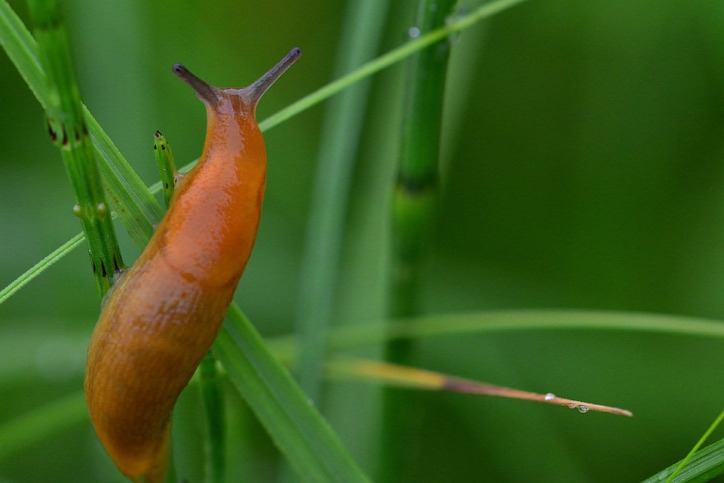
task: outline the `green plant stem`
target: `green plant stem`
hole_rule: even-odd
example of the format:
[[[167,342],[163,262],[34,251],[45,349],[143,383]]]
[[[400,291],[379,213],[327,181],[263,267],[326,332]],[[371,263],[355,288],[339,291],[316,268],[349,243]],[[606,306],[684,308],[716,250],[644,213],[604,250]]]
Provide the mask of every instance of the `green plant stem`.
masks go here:
[[[209,352],[202,361],[199,369],[201,394],[205,409],[207,428],[205,449],[206,455],[206,475],[205,482],[210,483],[223,483],[226,465],[225,456],[225,409],[221,376],[218,369],[216,359],[212,352]]]
[[[154,153],[158,170],[160,174],[162,187],[163,187],[164,199],[166,207],[169,206],[175,187],[175,179],[178,174],[175,165],[173,154],[170,146],[160,131],[156,131],[154,138]]]
[[[84,237],[82,233],[79,233],[49,254],[0,291],[0,305],[4,302],[33,279],[52,265],[57,262],[77,247],[83,244]]]
[[[73,211],[81,220],[85,236],[88,243],[93,270],[99,295],[104,295],[113,283],[113,277],[124,267],[116,238],[109,206],[106,202],[86,121],[81,107],[80,94],[71,60],[66,31],[61,16],[59,5],[56,0],[31,0],[29,4],[31,14],[36,25],[35,31],[42,65],[47,75],[44,91],[47,102],[46,109],[48,129],[51,139],[59,147],[76,199],[76,204]]]
[[[409,60],[407,100],[403,120],[403,131],[392,212],[393,242],[392,298],[389,312],[391,317],[406,317],[418,312],[417,288],[419,264],[430,233],[430,229],[436,205],[443,106],[450,46],[447,40],[421,51]],[[424,34],[442,26],[454,8],[455,0],[423,0],[419,3],[416,27]]]
[[[376,345],[397,339],[421,339],[478,334],[541,331],[564,331],[587,332],[594,331],[617,332],[630,332],[724,339],[724,324],[720,321],[655,314],[603,312],[575,310],[542,310],[518,310],[425,315],[394,321],[383,328],[378,321],[371,321],[361,324],[335,328],[330,333],[328,351],[338,351]],[[294,336],[280,336],[268,341],[268,345],[278,358],[286,361],[296,357],[296,346]]]
[[[361,82],[346,90],[329,103],[323,128],[306,236],[296,322],[296,326],[300,339],[301,352],[297,369],[302,389],[314,402],[319,402],[327,335],[332,318],[340,254],[342,246],[350,186],[360,138],[370,82]],[[352,70],[376,54],[381,37],[389,0],[370,0],[363,2],[352,2],[348,5],[336,62],[335,76],[340,76]]]
[[[450,47],[449,41],[442,41],[419,52],[409,60],[408,92],[403,119],[403,131],[392,212],[392,255],[390,317],[394,318],[414,316],[419,310],[418,295],[419,269],[425,246],[429,236],[436,203],[443,103]],[[415,431],[416,417],[410,414],[410,392],[388,387],[384,392],[380,481],[401,481],[413,460],[407,436]],[[425,34],[444,26],[455,5],[455,0],[420,0],[413,35]],[[386,360],[398,364],[407,365],[410,361],[413,349],[411,340],[390,340],[386,346]]]

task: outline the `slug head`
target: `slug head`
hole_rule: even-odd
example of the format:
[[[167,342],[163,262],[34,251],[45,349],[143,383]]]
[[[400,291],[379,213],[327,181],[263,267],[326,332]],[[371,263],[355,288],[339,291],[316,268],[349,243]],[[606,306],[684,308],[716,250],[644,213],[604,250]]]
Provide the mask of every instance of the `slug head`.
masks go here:
[[[181,64],[175,64],[172,71],[193,88],[199,98],[210,108],[216,110],[224,98],[235,97],[240,99],[248,112],[253,115],[257,105],[262,96],[274,83],[301,55],[301,50],[295,47],[278,63],[254,83],[249,86],[240,89],[236,88],[218,88],[207,83],[196,76]]]

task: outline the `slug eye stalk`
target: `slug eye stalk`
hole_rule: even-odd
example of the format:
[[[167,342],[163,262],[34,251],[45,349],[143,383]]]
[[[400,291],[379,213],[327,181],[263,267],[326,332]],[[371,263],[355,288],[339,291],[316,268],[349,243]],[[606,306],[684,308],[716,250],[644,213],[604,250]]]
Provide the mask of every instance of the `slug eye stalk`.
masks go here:
[[[280,78],[287,69],[296,62],[301,55],[301,50],[296,46],[281,60],[261,77],[251,85],[241,89],[231,88],[218,88],[207,83],[192,73],[183,65],[178,63],[173,66],[173,72],[193,89],[201,100],[212,108],[218,107],[217,106],[225,91],[235,91],[236,95],[240,96],[251,109],[254,109],[265,92]]]

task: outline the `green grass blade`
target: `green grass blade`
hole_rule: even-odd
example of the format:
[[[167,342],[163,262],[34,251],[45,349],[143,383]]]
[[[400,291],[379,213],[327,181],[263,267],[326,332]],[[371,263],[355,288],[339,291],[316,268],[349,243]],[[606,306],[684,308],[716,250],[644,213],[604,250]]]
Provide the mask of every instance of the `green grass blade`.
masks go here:
[[[724,410],[723,410],[698,441],[684,459],[680,462],[675,471],[671,474],[667,480],[667,483],[670,483],[675,480],[676,476],[681,473],[682,469],[686,467],[694,455],[718,426],[724,418]]]
[[[407,97],[404,110],[401,145],[392,210],[393,252],[392,286],[390,313],[391,317],[411,316],[417,312],[417,280],[418,268],[430,230],[436,203],[443,110],[448,61],[451,45],[447,40],[419,52],[409,60],[407,80]],[[444,26],[455,5],[455,0],[420,0],[415,25],[423,34]],[[394,348],[390,348],[389,355],[394,357]]]
[[[152,234],[154,225],[160,221],[163,215],[163,210],[150,191],[127,162],[118,149],[84,105],[84,111],[93,143],[104,162],[100,163],[101,174],[112,205],[120,220],[132,238],[138,246],[143,247]]]
[[[226,322],[213,347],[213,351],[225,368],[232,382],[245,399],[299,475],[306,481],[329,482],[359,482],[367,480],[327,424],[299,388],[288,373],[270,353],[256,331],[237,306],[232,305]]]
[[[224,395],[221,378],[216,359],[210,351],[202,361],[197,372],[204,408],[206,424],[205,458],[206,456],[205,483],[223,483],[226,465],[225,454],[225,417]]]
[[[724,438],[702,449],[693,454],[687,463],[673,479],[670,479],[679,468],[684,461],[676,463],[647,479],[642,483],[658,483],[671,481],[674,483],[702,483],[710,481],[724,473]]]
[[[526,331],[612,331],[663,334],[724,339],[724,322],[691,317],[641,313],[576,310],[541,310],[515,310],[433,314],[401,319],[385,326],[376,321],[332,329],[329,339],[329,350],[340,350],[384,343],[392,339],[423,339],[445,336]],[[293,337],[278,337],[267,342],[277,356],[286,359],[294,356],[296,349]]]
[[[21,275],[0,291],[0,305],[4,302],[38,275],[58,261],[74,249],[82,244],[84,238],[83,234],[79,233],[49,254]]]
[[[724,338],[724,323],[696,318],[655,314],[574,310],[517,310],[434,315],[419,317],[398,322],[389,327],[390,337],[427,337],[435,335],[476,332],[481,333],[506,331],[555,330],[571,330],[590,331],[605,330],[662,333],[720,338]]]
[[[319,401],[327,334],[332,318],[340,255],[342,247],[349,194],[369,90],[369,82],[361,82],[349,88],[329,103],[325,118],[317,163],[303,258],[295,325],[300,338],[301,351],[297,369],[301,386],[311,399]],[[387,0],[349,3],[338,49],[335,74],[340,77],[375,56],[382,36],[388,4]]]

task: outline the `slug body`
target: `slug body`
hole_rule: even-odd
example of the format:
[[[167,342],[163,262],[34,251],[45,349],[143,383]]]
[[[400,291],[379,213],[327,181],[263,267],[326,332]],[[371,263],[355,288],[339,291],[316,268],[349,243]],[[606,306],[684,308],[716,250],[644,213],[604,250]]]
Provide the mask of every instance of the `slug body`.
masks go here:
[[[171,414],[174,404],[216,336],[251,253],[259,223],[266,178],[266,156],[263,138],[255,120],[256,104],[265,91],[300,55],[299,49],[293,49],[281,62],[251,86],[241,89],[219,89],[206,84],[180,65],[174,66],[174,72],[193,87],[207,109],[207,133],[202,155],[197,166],[184,177],[176,188],[169,210],[136,263],[119,281],[108,296],[90,342],[86,372],[85,391],[91,419],[101,442],[122,473],[135,481],[163,481],[167,468]]]

